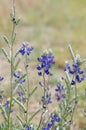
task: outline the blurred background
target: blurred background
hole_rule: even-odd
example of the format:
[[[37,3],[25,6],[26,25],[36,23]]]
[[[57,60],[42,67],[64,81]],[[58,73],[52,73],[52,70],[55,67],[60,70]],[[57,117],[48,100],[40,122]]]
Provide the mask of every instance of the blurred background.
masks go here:
[[[70,59],[70,55],[67,48],[67,47],[70,42],[76,54],[77,53],[79,52],[82,58],[86,58],[86,0],[16,0],[16,17],[20,19],[20,23],[17,28],[16,31],[17,35],[15,45],[15,49],[19,47],[24,41],[29,41],[34,47],[34,54],[32,54],[32,58],[33,62],[32,65],[37,64],[36,61],[37,56],[39,56],[44,49],[48,49],[50,48],[52,49],[55,56],[55,58],[56,64],[54,69],[53,70],[55,74],[54,78],[52,82],[56,81],[57,80],[57,76],[59,73],[59,71],[61,75],[61,70],[63,69],[65,62],[65,60],[69,60]],[[3,73],[7,75],[8,69],[6,66],[8,65],[6,61],[5,61],[1,52],[1,47],[5,46],[4,40],[3,40],[2,36],[5,35],[9,37],[10,37],[11,32],[12,28],[10,17],[11,3],[12,5],[11,0],[0,0],[0,46],[1,60],[3,60],[3,63],[0,63],[0,70],[2,75]],[[77,125],[78,123],[78,129],[82,129],[86,130],[86,126],[84,129],[84,127],[86,124],[86,118],[83,113],[84,113],[84,109],[86,109],[86,98],[84,95],[84,90],[86,87],[86,82],[84,82],[82,86],[84,87],[79,87],[78,91],[80,96],[79,95],[80,100],[79,105],[79,109],[77,112],[76,122],[75,127],[77,127],[76,123]],[[2,69],[4,68],[5,70]]]
[[[62,66],[64,66],[63,65],[68,53],[67,50],[67,44],[71,43],[73,47],[78,53],[78,50],[85,59],[85,48],[86,42],[85,44],[86,32],[86,0],[16,0],[16,11],[17,17],[21,19],[20,23],[17,29],[17,39],[19,43],[23,41],[30,41],[36,48],[37,52],[41,50],[42,49],[52,48],[52,50],[54,50],[55,55],[58,55],[57,59],[59,61],[59,65]],[[0,33],[1,35],[5,34],[9,35],[11,31],[10,16],[9,17],[11,6],[11,0],[0,0]],[[0,43],[2,45],[4,45],[4,43]]]

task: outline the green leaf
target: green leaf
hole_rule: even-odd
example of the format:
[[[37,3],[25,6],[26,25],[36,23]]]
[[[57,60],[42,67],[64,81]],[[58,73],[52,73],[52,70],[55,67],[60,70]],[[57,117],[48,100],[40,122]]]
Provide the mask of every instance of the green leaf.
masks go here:
[[[9,41],[7,37],[5,36],[3,36],[5,43],[10,47]]]
[[[42,109],[40,109],[36,111],[29,119],[28,124],[41,110]]]
[[[17,50],[14,56],[15,59],[19,53],[19,50]]]
[[[67,81],[70,86],[71,84],[71,80],[69,75],[67,71],[65,71]]]
[[[86,62],[86,59],[82,59],[80,62],[80,66],[81,65]]]
[[[18,120],[21,127],[23,128],[23,121],[21,117],[17,114],[16,116]]]
[[[15,86],[24,78],[26,77],[26,74],[24,74],[21,78],[16,81]]]
[[[22,108],[25,113],[26,111],[26,109],[22,103],[14,97],[13,96],[13,100]]]
[[[14,33],[12,41],[13,44],[16,38],[16,33]]]
[[[15,70],[16,70],[21,60],[20,58],[19,58],[16,63],[14,69]]]
[[[5,110],[1,104],[0,103],[0,108],[3,116],[5,120],[6,122],[7,120],[7,115],[5,111]]]
[[[69,43],[68,48],[72,58],[73,62],[75,62],[75,56],[72,48],[70,44]]]
[[[2,50],[2,51],[9,63],[10,63],[10,58],[7,52],[3,47]]]
[[[36,87],[31,91],[30,96],[31,97],[37,89],[39,87]]]

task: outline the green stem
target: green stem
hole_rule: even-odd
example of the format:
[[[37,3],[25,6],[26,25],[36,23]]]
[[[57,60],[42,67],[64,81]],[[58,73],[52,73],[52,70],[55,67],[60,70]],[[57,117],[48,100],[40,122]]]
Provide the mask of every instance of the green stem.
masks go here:
[[[41,118],[38,126],[36,130],[40,130],[39,129],[42,123],[42,116],[41,114]]]
[[[46,114],[45,114],[48,109],[48,107],[46,103],[46,102],[45,100],[44,102],[42,105],[42,112],[39,124],[37,130],[41,129],[41,124],[42,126],[44,122],[46,117]],[[46,101],[46,95],[48,90],[48,86],[47,88],[48,84],[46,84],[45,76],[45,72],[43,70],[43,77],[44,91],[44,96],[43,94],[44,98]],[[49,80],[49,79],[48,78],[48,80]],[[49,82],[48,81],[48,83],[49,83]],[[44,116],[43,117],[43,115],[44,115]]]
[[[40,109],[38,110],[29,118],[29,123],[41,110]]]
[[[26,109],[27,113],[26,111],[26,120],[25,118],[26,121],[26,125],[28,122],[28,108],[30,95],[30,91],[29,84],[28,71],[28,66],[27,68],[28,62],[28,58],[26,54],[26,58],[25,56],[26,60],[25,67],[27,79],[27,96]]]
[[[13,70],[14,72],[13,67],[13,48],[14,38],[15,28],[15,24],[13,21],[13,26],[12,31],[11,40],[10,53],[10,66],[11,70],[10,75],[11,76],[10,79],[10,85],[11,89],[10,94],[10,106],[8,116],[8,130],[11,130],[11,120],[10,122],[11,118],[10,111],[12,108],[12,102],[13,98],[12,100],[13,96],[13,82],[12,84],[13,80]],[[15,0],[11,1],[13,2],[12,5],[13,3],[12,7],[13,5],[14,17],[15,15],[15,5],[14,7]]]
[[[77,91],[76,80],[75,83],[75,102],[77,101]],[[74,112],[76,107],[76,103],[75,103],[74,104],[73,111],[71,116],[71,120],[73,120]]]

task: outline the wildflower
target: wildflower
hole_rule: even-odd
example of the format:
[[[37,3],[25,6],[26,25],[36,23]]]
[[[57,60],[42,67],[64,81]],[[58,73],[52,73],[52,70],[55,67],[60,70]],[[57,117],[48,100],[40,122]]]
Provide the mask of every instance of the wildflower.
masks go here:
[[[41,97],[43,98],[41,99],[42,103],[47,105],[48,104],[52,103],[51,98],[51,93],[46,93],[46,95]]]
[[[7,101],[2,104],[6,111],[8,112],[12,112],[14,111],[10,109],[10,101],[9,100],[5,100]]]
[[[21,80],[19,82],[19,84],[21,84],[25,82],[26,80],[26,79],[21,77],[24,75],[20,74],[22,73],[14,72],[14,76],[16,79],[20,79],[21,78]]]
[[[19,51],[22,55],[30,55],[31,52],[34,48],[31,46],[30,46],[28,42],[27,43],[23,43]]]
[[[0,80],[1,82],[4,78],[0,76]]]
[[[51,112],[50,118],[50,122],[46,125],[48,126],[42,129],[45,130],[51,130],[52,127],[55,126],[55,123],[59,123],[61,120],[61,118],[57,115],[59,114],[54,113],[56,114],[52,113]]]
[[[20,102],[25,103],[26,101],[25,93],[21,91],[19,91],[18,93],[17,91],[18,97],[19,98],[17,98]]]
[[[20,78],[21,75],[19,73],[15,72],[14,75],[14,77],[19,78]]]
[[[25,129],[22,130],[34,130],[34,129],[31,125],[27,125],[26,124]]]
[[[37,70],[39,71],[38,74],[39,75],[41,76],[42,74],[41,70],[43,70],[43,72],[47,75],[51,75],[50,70],[52,64],[55,64],[54,57],[52,53],[50,52],[46,53],[42,53],[44,54],[40,57],[39,56],[37,60],[39,60],[37,61],[41,63],[37,65]]]
[[[67,71],[71,77],[71,74],[74,78],[73,80],[72,78],[71,85],[74,85],[76,82],[81,83],[84,79],[85,81],[86,77],[84,73],[85,72],[80,69],[80,65],[79,61],[76,61],[76,62],[72,64],[72,67],[70,66],[68,62],[67,62],[65,67],[64,70],[65,71]]]
[[[55,91],[56,91],[56,95],[57,101],[61,101],[60,100],[65,98],[65,94],[63,92],[64,86],[59,82],[58,81]]]
[[[61,118],[57,115],[59,114],[54,113],[56,114],[51,113],[51,120],[52,124],[54,122],[60,122]]]

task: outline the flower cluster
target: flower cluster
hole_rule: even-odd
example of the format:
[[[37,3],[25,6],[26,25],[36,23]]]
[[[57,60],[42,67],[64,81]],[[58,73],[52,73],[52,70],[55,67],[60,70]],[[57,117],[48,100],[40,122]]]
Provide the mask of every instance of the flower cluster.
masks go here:
[[[5,109],[6,112],[10,112],[10,113],[14,111],[11,109],[10,108],[10,102],[11,101],[7,100],[2,104]]]
[[[37,61],[41,63],[39,64],[38,64],[37,68],[38,72],[39,70],[38,75],[42,75],[41,69],[42,71],[43,69],[43,72],[47,75],[51,75],[50,71],[51,65],[51,64],[55,64],[54,57],[52,53],[50,52],[46,53],[44,53],[40,58],[39,56],[37,60],[39,60]]]
[[[26,79],[21,77],[24,76],[20,73],[16,72],[15,71],[14,76],[17,80],[20,79],[22,80],[19,80],[19,84],[21,84],[25,82],[26,80]]]
[[[43,105],[43,107],[45,107],[49,104],[52,103],[51,97],[51,93],[46,93],[44,97],[43,95],[41,101]]]
[[[46,125],[48,126],[42,129],[45,130],[51,130],[51,129],[55,124],[60,122],[61,120],[61,119],[58,115],[58,114],[51,113],[50,120],[50,122]]]
[[[21,91],[23,90],[18,90],[17,95],[18,93],[18,95],[17,99],[24,104],[26,101],[26,97],[25,92]]]
[[[25,96],[26,89],[23,85],[23,83],[27,80],[23,77],[25,76],[20,72],[15,72],[14,74],[15,80],[15,84],[17,81],[18,85],[16,86],[15,87],[16,93],[18,97],[17,98],[20,102],[25,103],[26,101],[26,94]]]
[[[72,67],[70,66],[68,62],[67,62],[65,67],[64,70],[65,71],[66,71],[70,74],[68,75],[72,75],[74,78],[73,80],[72,78],[71,85],[74,85],[76,82],[81,83],[84,79],[85,81],[86,77],[84,73],[85,72],[80,69],[80,65],[79,61],[76,61],[76,62],[72,64]]]
[[[26,125],[24,129],[22,130],[33,130],[35,129],[31,127],[33,126]]]
[[[62,89],[64,89],[64,85],[63,85],[59,82],[58,81],[55,91],[56,91],[56,95],[57,101],[59,101],[65,98],[64,90]]]
[[[30,43],[23,43],[19,51],[22,55],[30,55],[31,52],[34,48],[33,47],[28,44]]]

